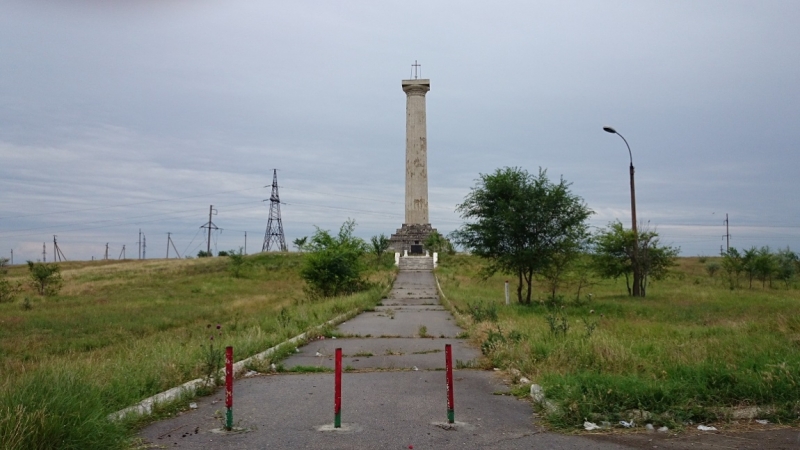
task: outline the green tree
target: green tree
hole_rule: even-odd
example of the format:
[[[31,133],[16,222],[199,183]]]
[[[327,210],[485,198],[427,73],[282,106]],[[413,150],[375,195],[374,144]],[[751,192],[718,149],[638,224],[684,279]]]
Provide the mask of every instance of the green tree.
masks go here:
[[[301,238],[296,238],[293,242],[293,243],[299,252],[305,252],[308,238],[309,237],[305,236]]]
[[[21,289],[20,283],[13,284],[3,277],[7,271],[6,267],[5,267],[9,260],[8,258],[0,258],[0,303],[13,301],[14,298]]]
[[[748,279],[748,288],[752,290],[752,281],[756,276],[758,269],[757,270],[758,249],[754,246],[749,249],[745,250],[741,258],[741,262],[743,271],[747,275]]]
[[[390,245],[390,240],[382,232],[380,235],[372,236],[371,241],[371,246],[370,250],[376,257],[379,262],[388,250]]]
[[[32,284],[40,295],[54,295],[58,293],[62,287],[63,281],[60,272],[60,267],[55,264],[49,264],[38,262],[27,261],[29,269]]]
[[[366,252],[366,245],[363,240],[353,235],[356,223],[353,219],[348,219],[340,228],[338,235],[334,236],[328,231],[317,228],[308,245],[309,253],[305,259],[300,274],[313,294],[327,297],[352,293],[365,288],[367,283],[361,278],[365,268],[361,258]]]
[[[728,276],[731,290],[735,288],[739,285],[739,277],[744,269],[742,258],[740,253],[736,248],[730,247],[727,252],[723,254],[722,267]]]
[[[554,255],[550,264],[541,271],[541,275],[545,282],[552,299],[555,301],[558,289],[564,281],[566,276],[586,249],[586,240],[572,242],[572,245],[565,245],[562,251]],[[585,280],[581,280],[580,282],[581,286]],[[577,278],[581,278],[579,274]],[[580,291],[581,287],[577,289]]]
[[[629,295],[633,295],[633,290],[630,283],[633,272],[634,243],[636,239],[632,230],[625,229],[620,221],[616,221],[609,224],[607,228],[598,231],[592,238],[594,249],[593,255],[595,267],[599,275],[606,278],[617,278],[624,275],[626,280],[626,285]],[[658,233],[649,229],[645,226],[640,226],[637,234],[638,238],[638,253],[635,260],[638,265],[641,276],[639,289],[642,297],[646,296],[646,291],[649,280],[659,280],[667,275],[670,267],[674,266],[674,261],[680,249],[661,245]]]
[[[769,282],[769,286],[772,287],[772,279],[778,270],[778,262],[768,246],[764,246],[757,251],[754,263],[755,271],[755,275],[758,280],[762,282],[762,288],[766,287],[766,283]]]
[[[425,248],[433,252],[439,253],[440,255],[445,254],[454,254],[455,252],[454,248],[450,240],[438,232],[434,230],[426,239],[423,244]]]
[[[563,178],[557,183],[550,182],[544,170],[540,168],[538,175],[532,175],[520,168],[502,168],[491,174],[481,174],[477,183],[457,209],[463,219],[474,221],[463,225],[453,233],[454,242],[489,261],[484,274],[489,275],[497,272],[513,274],[517,277],[517,298],[520,303],[530,304],[534,276],[548,268],[561,255],[588,236],[587,219],[592,213],[581,198],[571,193],[567,182]]]
[[[797,272],[797,267],[800,262],[800,258],[797,254],[793,252],[788,248],[781,250],[775,255],[777,265],[776,278],[784,282],[787,288],[789,288],[791,282],[794,278]]]

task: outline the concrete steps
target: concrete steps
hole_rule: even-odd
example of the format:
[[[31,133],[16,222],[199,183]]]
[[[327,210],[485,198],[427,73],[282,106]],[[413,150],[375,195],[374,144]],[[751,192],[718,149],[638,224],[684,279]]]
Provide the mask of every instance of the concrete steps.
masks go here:
[[[406,256],[399,259],[399,271],[432,271],[434,268],[433,258],[429,256]]]

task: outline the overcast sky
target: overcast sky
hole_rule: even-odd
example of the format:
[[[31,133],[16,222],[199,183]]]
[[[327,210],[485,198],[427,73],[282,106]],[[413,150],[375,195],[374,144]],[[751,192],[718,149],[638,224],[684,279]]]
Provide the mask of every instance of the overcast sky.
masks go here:
[[[427,96],[430,220],[444,234],[462,224],[454,210],[481,174],[506,166],[520,166],[532,172],[544,167],[554,181],[563,176],[595,212],[591,224],[601,227],[617,219],[630,226],[629,156],[622,138],[602,131],[604,125],[614,126],[630,143],[636,169],[637,216],[658,230],[664,243],[681,247],[683,255],[715,255],[723,244],[725,213],[730,215],[731,246],[800,247],[800,204],[797,199],[800,137],[800,4],[796,1],[372,1],[0,1],[0,254],[17,262],[40,259],[44,241],[51,261],[53,234],[68,260],[102,258],[108,242],[110,258],[137,256],[138,229],[145,232],[148,258],[165,257],[168,231],[180,253],[193,255],[206,246],[200,226],[208,220],[209,204],[217,210],[212,247],[219,251],[243,246],[246,231],[248,254],[262,249],[273,168],[278,168],[282,216],[287,242],[320,228],[336,230],[347,217],[356,219],[360,237],[394,233],[404,219],[405,95],[400,87],[416,59],[432,87]]]

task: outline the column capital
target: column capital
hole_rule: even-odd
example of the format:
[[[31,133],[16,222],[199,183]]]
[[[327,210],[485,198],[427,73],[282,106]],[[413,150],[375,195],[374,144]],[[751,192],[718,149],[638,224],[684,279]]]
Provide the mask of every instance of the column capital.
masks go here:
[[[420,95],[424,96],[430,89],[430,79],[412,79],[410,80],[402,80],[402,88],[404,92],[408,95]]]

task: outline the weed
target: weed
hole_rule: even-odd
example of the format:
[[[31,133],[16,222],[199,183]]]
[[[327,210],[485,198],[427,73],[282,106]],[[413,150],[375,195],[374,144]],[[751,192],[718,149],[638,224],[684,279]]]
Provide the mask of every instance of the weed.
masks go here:
[[[333,370],[327,367],[317,366],[307,366],[299,365],[291,368],[287,370],[288,372],[301,373],[318,373],[333,372]]]
[[[475,322],[480,322],[484,321],[497,322],[498,318],[498,308],[496,303],[490,301],[488,302],[479,301],[467,304],[468,312],[472,317]]]
[[[425,338],[430,336],[427,333],[427,327],[423,325],[420,325],[418,329],[418,334],[420,338]]]
[[[552,336],[559,337],[559,336],[566,337],[569,327],[569,323],[566,315],[560,310],[555,313],[548,314],[545,318],[549,326],[550,332]]]
[[[220,381],[220,371],[222,367],[224,359],[224,347],[219,343],[216,347],[214,340],[215,338],[214,333],[215,331],[210,323],[206,328],[211,333],[207,344],[203,346],[202,359],[202,365],[205,378],[210,381],[213,380],[214,384],[218,385]],[[221,337],[222,333],[221,330],[222,326],[219,324],[216,325],[217,338]]]
[[[477,362],[473,359],[474,360],[461,361],[463,360],[456,359],[456,369],[470,369],[477,368],[478,366]]]
[[[586,333],[586,338],[589,338],[597,327],[598,323],[597,321],[590,321],[585,317],[583,317],[582,320],[584,324]]]
[[[289,327],[292,322],[292,318],[290,313],[286,307],[282,307],[280,311],[277,318],[278,322],[281,327],[285,329]]]
[[[414,352],[411,353],[413,354],[427,354],[438,353],[442,351],[441,349],[432,349],[430,350],[426,350]]]
[[[499,345],[506,343],[506,339],[499,327],[496,332],[490,329],[486,338],[481,345],[481,350],[483,355],[487,356],[494,352]]]
[[[350,365],[346,365],[343,369],[344,372],[351,372],[355,370],[355,368],[354,367]]]
[[[365,351],[361,351],[351,355],[354,357],[370,357],[374,356],[374,354],[370,352]]]
[[[23,311],[27,311],[32,309],[33,307],[30,298],[26,296],[23,300],[21,304],[21,308]]]

